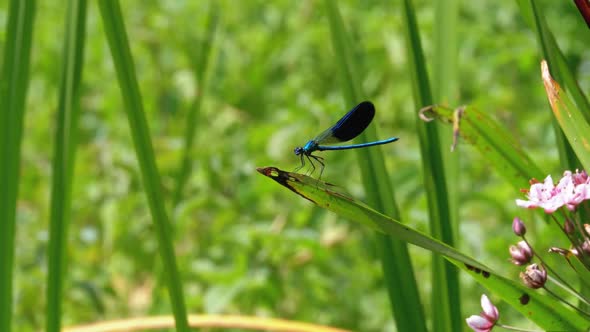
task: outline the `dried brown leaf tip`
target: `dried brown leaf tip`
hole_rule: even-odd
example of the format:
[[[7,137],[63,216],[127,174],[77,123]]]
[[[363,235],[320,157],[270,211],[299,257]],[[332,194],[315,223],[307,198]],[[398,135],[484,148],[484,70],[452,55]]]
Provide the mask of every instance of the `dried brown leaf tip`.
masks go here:
[[[588,27],[590,28],[590,4],[588,0],[574,0],[574,2],[580,13],[584,19]]]
[[[541,60],[541,67],[542,77],[545,88],[551,107],[555,110],[557,102],[559,98],[559,93],[560,87],[558,83],[553,79],[549,71],[548,65],[546,60]]]

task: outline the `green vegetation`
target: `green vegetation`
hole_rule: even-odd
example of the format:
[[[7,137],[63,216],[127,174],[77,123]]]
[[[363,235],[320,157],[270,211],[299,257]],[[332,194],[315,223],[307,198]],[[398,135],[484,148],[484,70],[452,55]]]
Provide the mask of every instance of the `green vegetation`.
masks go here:
[[[525,211],[514,204],[531,177],[560,176],[564,170],[588,169],[588,63],[587,43],[590,31],[572,1],[533,1],[449,2],[447,7],[423,1],[148,1],[10,1],[0,1],[0,331],[59,331],[60,327],[140,316],[173,315],[179,331],[187,331],[187,314],[219,314],[273,317],[358,331],[426,331],[468,329],[463,319],[480,311],[479,298],[485,292],[499,309],[502,323],[527,328],[589,325],[587,317],[574,316],[542,295],[532,295],[531,305],[548,319],[523,316],[514,296],[524,289],[517,277],[522,268],[509,264],[508,246],[519,241],[510,228],[514,215],[526,220],[528,238],[539,248],[568,247],[567,239],[540,213]],[[394,231],[381,233],[353,214],[325,209],[286,191],[256,172],[256,167],[273,166],[290,172],[300,164],[292,149],[305,143],[363,99],[373,101],[377,110],[372,124],[355,142],[398,136],[397,143],[354,151],[320,152],[326,163],[321,180],[335,184],[382,215],[451,245],[453,251],[436,241],[396,236]],[[553,77],[566,91],[552,113],[541,77],[540,59],[547,59]],[[454,260],[460,257],[489,267],[494,274],[489,280]],[[420,108],[436,103],[444,105],[423,114],[438,121],[426,122],[418,116]],[[319,181],[303,188],[326,199]],[[558,255],[545,255],[553,267],[568,266]],[[405,242],[415,241],[439,254],[451,256],[450,261]],[[459,121],[454,108],[469,104]],[[575,274],[564,267],[564,278],[577,281]],[[448,152],[455,133],[458,140],[454,151]],[[576,267],[590,266],[581,258]]]

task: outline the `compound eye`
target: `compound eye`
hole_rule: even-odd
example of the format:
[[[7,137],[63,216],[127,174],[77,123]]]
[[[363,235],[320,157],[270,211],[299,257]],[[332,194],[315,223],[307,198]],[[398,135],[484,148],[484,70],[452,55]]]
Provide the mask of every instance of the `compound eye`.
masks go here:
[[[300,155],[301,154],[303,149],[301,148],[303,147],[297,147],[294,149],[294,153],[297,155]]]

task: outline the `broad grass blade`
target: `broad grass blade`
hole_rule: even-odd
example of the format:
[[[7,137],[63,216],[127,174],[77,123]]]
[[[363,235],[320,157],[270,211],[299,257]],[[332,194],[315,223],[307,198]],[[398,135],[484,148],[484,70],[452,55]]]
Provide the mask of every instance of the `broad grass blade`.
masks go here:
[[[148,203],[154,223],[158,239],[160,253],[163,263],[170,298],[176,323],[177,330],[185,332],[189,330],[180,276],[177,265],[172,240],[171,225],[165,208],[161,182],[155,159],[148,126],[139,89],[124,23],[118,1],[106,0],[100,0],[98,2],[104,28],[117,74],[118,80],[122,95],[141,174],[142,182],[145,188]]]
[[[444,106],[435,105],[423,108],[420,112],[420,116],[424,121],[438,120],[453,125],[453,133],[449,132],[455,139],[454,144],[460,144],[463,140],[474,146],[499,173],[517,190],[528,187],[530,178],[542,179],[547,175],[531,159],[526,153],[510,131],[487,114],[475,108],[466,106],[454,109]]]
[[[13,0],[9,4],[2,69],[0,76],[0,103],[3,107],[0,111],[0,275],[0,331],[11,331],[11,324],[13,308],[13,270],[15,246],[16,212],[18,194],[23,124],[25,109],[25,103],[29,82],[29,73],[33,26],[36,9],[36,1]]]
[[[553,113],[569,142],[586,171],[590,169],[590,125],[580,111],[572,101],[566,92],[560,88],[559,84],[552,78],[546,61],[542,61],[541,66],[542,76],[546,91]]]
[[[48,257],[46,331],[58,332],[61,328],[61,314],[64,280],[66,276],[68,232],[70,221],[71,191],[77,142],[77,137],[80,93],[85,37],[87,0],[69,0],[67,8],[64,51],[59,95],[53,164],[51,197],[50,232],[49,238]]]

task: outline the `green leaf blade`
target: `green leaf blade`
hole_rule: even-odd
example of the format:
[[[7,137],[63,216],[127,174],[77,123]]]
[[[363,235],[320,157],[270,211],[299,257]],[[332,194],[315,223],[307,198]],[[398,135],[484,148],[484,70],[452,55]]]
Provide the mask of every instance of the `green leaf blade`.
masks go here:
[[[22,136],[25,105],[29,82],[29,74],[33,27],[36,10],[36,0],[26,1],[14,0],[10,2],[6,31],[6,41],[0,78],[0,103],[2,107],[0,113],[0,167],[0,331],[11,331],[11,326],[13,310],[13,277],[16,223],[16,212],[19,186]]]
[[[79,110],[79,98],[81,84],[87,4],[86,0],[70,0],[68,4],[64,49],[64,61],[62,68],[55,138],[55,149],[52,167],[53,171],[52,178],[50,224],[50,234],[48,252],[47,301],[46,314],[47,318],[46,331],[52,331],[57,332],[61,330],[61,313],[63,293],[63,285],[66,275],[67,258],[66,251],[70,219],[71,191],[77,137]]]
[[[474,146],[506,180],[518,190],[529,186],[529,179],[536,178],[543,178],[547,175],[535,164],[511,133],[502,125],[484,112],[472,107],[463,107],[456,110],[443,106],[426,107],[421,111],[423,119],[438,120],[444,123],[453,124],[455,128],[453,133],[458,139],[458,144],[464,141]]]
[[[118,1],[102,0],[98,2],[103,24],[113,59],[125,107],[143,183],[158,239],[160,253],[163,263],[168,291],[178,331],[189,331],[189,329],[180,276],[177,265],[172,240],[172,235],[170,223],[164,204],[164,197],[160,177],[156,163],[148,126],[138,85],[127,36]]]
[[[553,113],[570,144],[583,166],[586,170],[590,169],[590,125],[580,111],[565,92],[560,87],[558,83],[554,81],[550,74],[547,62],[543,61],[541,65],[543,81],[545,86],[546,91]]]

